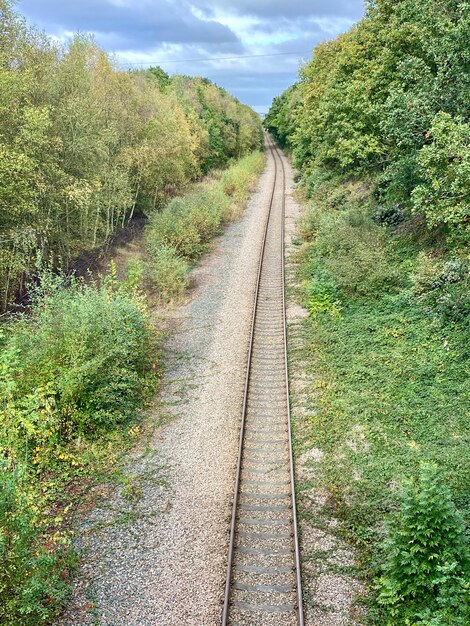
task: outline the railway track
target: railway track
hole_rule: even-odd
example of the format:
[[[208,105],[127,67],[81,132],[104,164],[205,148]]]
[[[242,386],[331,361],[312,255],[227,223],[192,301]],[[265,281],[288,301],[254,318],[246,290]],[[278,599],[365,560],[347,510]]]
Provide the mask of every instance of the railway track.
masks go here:
[[[268,138],[268,146],[274,162],[274,181],[260,258],[254,301],[236,476],[227,569],[227,576],[222,621],[222,626],[304,626],[294,485],[289,399],[285,305],[284,254],[285,174],[281,157],[275,145]]]

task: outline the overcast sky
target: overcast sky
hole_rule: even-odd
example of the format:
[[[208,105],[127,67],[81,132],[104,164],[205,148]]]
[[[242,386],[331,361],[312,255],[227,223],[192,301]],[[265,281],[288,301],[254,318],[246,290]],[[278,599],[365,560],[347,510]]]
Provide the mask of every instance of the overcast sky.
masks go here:
[[[65,39],[75,32],[93,33],[100,45],[117,57],[122,64],[159,64],[169,73],[181,73],[206,76],[260,112],[267,112],[273,98],[295,81],[299,64],[310,56],[312,48],[320,41],[331,38],[346,30],[363,15],[363,0],[18,0],[18,9],[28,20],[59,39]]]

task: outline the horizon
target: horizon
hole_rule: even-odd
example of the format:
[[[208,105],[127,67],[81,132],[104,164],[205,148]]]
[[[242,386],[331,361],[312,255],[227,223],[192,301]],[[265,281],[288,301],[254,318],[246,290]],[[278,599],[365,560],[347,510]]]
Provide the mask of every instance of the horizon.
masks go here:
[[[322,0],[312,3],[305,0],[279,0],[272,2],[265,0],[217,0],[211,3],[207,0],[175,0],[148,0],[138,3],[133,0],[84,0],[78,5],[56,0],[20,0],[15,6],[31,25],[41,29],[58,42],[67,43],[77,32],[93,35],[99,45],[115,58],[124,69],[144,69],[157,65],[170,74],[183,74],[206,77],[228,91],[263,116],[268,111],[273,99],[296,81],[301,64],[310,58],[315,46],[347,30],[363,16],[363,0]]]

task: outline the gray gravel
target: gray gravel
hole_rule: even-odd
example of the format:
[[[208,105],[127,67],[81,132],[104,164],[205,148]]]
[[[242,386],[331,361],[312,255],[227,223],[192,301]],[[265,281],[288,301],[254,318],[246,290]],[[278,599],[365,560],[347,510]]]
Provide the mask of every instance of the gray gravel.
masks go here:
[[[353,549],[338,538],[334,531],[339,522],[324,511],[328,493],[324,490],[311,487],[323,454],[321,450],[313,447],[308,439],[309,417],[316,409],[315,386],[316,375],[311,366],[311,353],[306,363],[304,352],[308,342],[302,324],[309,313],[300,305],[296,271],[296,225],[302,210],[294,196],[294,186],[291,167],[284,158],[286,169],[286,252],[287,310],[290,382],[292,413],[297,444],[303,451],[295,460],[296,479],[299,490],[297,501],[298,507],[309,512],[308,518],[302,520],[300,548],[301,554],[305,617],[305,626],[358,626],[363,623],[364,613],[355,601],[364,591],[360,582],[354,575],[355,557]]]
[[[215,626],[219,623],[224,587],[230,517],[251,309],[264,221],[273,179],[273,169],[270,161],[241,221],[229,227],[192,275],[192,300],[174,313],[175,331],[167,346],[169,365],[157,410],[171,413],[173,417],[166,426],[157,430],[148,448],[133,455],[127,468],[139,487],[140,497],[133,501],[125,498],[122,491],[117,490],[83,521],[77,544],[85,549],[86,557],[79,573],[70,608],[58,622],[60,626],[99,624],[103,626]]]

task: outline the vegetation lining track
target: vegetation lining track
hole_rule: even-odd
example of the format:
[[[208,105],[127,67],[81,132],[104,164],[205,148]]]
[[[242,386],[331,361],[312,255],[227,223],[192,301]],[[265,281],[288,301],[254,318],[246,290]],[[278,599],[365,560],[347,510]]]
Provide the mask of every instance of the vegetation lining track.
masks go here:
[[[276,168],[261,253],[254,302],[235,486],[222,626],[268,626],[304,626],[303,616],[290,422],[285,305],[284,250],[285,176],[283,162],[274,144],[270,142],[269,147]]]

